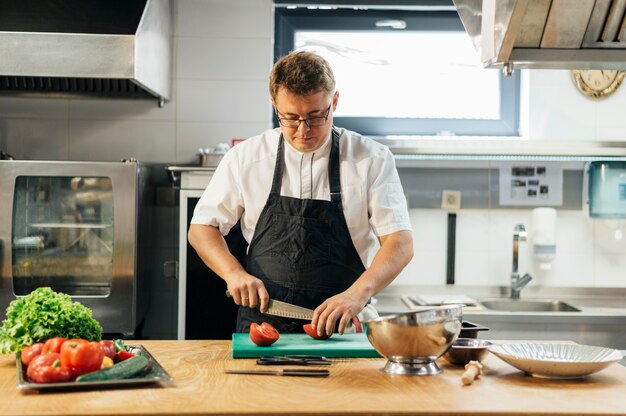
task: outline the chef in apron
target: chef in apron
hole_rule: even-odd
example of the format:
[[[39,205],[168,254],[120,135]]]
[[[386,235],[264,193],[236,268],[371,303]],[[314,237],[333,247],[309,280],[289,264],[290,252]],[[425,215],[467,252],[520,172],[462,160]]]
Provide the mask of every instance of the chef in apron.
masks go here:
[[[264,315],[270,298],[313,309],[312,327],[320,333],[344,332],[351,319],[364,311],[372,296],[391,283],[413,257],[412,236],[406,201],[392,155],[388,148],[356,133],[333,126],[333,113],[337,107],[339,95],[331,68],[325,60],[315,53],[300,51],[290,53],[277,61],[270,76],[270,96],[280,126],[238,144],[225,155],[195,209],[188,235],[189,241],[209,268],[225,281],[235,303],[240,304],[236,332],[248,332],[251,323],[269,322],[282,333],[303,332],[303,321]],[[230,253],[223,238],[238,221],[243,235],[249,244],[245,267]]]

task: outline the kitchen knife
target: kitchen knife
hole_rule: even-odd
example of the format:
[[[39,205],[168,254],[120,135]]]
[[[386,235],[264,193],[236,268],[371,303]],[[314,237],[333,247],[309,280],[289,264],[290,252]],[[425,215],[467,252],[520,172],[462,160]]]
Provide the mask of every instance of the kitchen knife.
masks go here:
[[[277,370],[223,370],[229,374],[241,374],[264,375],[293,376],[321,377],[326,377],[330,375],[329,370],[325,369],[279,369]]]
[[[307,320],[311,320],[313,316],[313,310],[288,303],[272,299],[270,298],[269,303],[267,310],[262,312],[266,314],[283,317],[295,319]],[[229,291],[226,291],[226,297],[233,298]]]

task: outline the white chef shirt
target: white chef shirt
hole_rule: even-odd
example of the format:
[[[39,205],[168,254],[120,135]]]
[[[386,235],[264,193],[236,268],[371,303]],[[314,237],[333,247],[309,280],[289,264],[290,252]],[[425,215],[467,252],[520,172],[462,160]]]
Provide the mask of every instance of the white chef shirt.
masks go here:
[[[348,130],[340,128],[340,176],[343,210],[353,243],[365,266],[369,266],[379,247],[377,237],[403,230],[411,230],[406,201],[392,154],[386,146]],[[271,187],[281,129],[275,128],[241,142],[228,151],[221,161],[195,209],[191,223],[218,227],[225,236],[240,218],[243,236],[250,244],[259,217],[266,203]],[[281,195],[303,199],[330,200],[328,166],[332,140],[330,136],[325,143],[314,152],[303,153],[295,149],[285,140],[285,168],[283,172]]]

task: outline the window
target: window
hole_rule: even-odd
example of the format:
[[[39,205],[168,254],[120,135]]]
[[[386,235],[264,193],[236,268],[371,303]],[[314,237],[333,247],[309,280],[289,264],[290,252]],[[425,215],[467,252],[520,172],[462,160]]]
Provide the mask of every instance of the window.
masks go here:
[[[312,50],[326,58],[332,66],[340,93],[340,102],[334,117],[335,124],[370,136],[405,135],[513,136],[518,136],[519,114],[519,71],[506,78],[501,71],[482,68],[479,57],[463,27],[456,11],[378,10],[285,8],[277,7],[275,17],[275,59],[294,49]]]

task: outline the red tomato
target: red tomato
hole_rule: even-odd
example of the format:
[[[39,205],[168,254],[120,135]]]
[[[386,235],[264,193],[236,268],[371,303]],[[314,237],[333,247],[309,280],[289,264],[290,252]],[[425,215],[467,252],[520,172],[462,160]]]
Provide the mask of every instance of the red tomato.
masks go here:
[[[121,350],[119,351],[118,351],[114,358],[114,362],[119,362],[124,361],[130,358],[135,356],[136,355],[132,353],[125,350]]]
[[[112,359],[114,359],[114,358],[116,354],[116,348],[113,342],[114,341],[106,340],[101,340],[99,343],[104,351],[104,355]]]
[[[256,323],[252,323],[250,327],[250,337],[253,342],[257,345],[262,346],[268,346],[272,344],[278,340],[280,336],[277,330],[269,323],[264,322],[260,325]]]
[[[56,338],[51,338],[45,341],[44,345],[43,346],[42,354],[46,354],[50,352],[59,353],[61,352],[61,347],[67,340],[66,338],[60,337],[54,337]]]
[[[58,353],[50,352],[50,353],[38,355],[31,361],[27,369],[27,375],[30,380],[37,383],[45,383],[66,382],[72,380],[72,372],[70,368],[61,365],[61,357]]]
[[[31,361],[37,356],[41,354],[44,343],[36,343],[35,344],[23,348],[21,352],[21,361],[24,365],[28,366]]]
[[[92,342],[82,339],[71,339],[64,343],[61,348],[61,366],[71,368],[73,375],[76,376],[95,371],[100,369],[104,356],[104,351],[101,345],[97,342]]]
[[[325,332],[320,335],[319,335],[317,331],[312,328],[310,323],[302,325],[306,334],[315,339],[324,340],[330,338],[332,334],[326,334]]]

